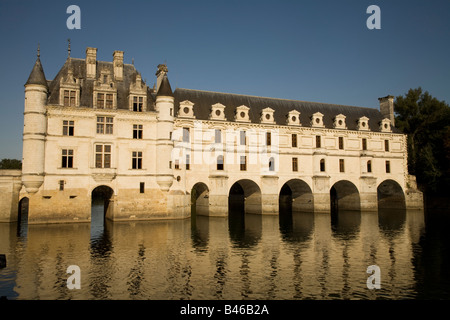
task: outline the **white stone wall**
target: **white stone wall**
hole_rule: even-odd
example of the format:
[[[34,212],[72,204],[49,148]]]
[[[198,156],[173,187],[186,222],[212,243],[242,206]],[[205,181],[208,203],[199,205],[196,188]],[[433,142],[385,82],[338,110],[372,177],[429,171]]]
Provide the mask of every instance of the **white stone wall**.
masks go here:
[[[302,196],[297,199],[296,209],[312,208],[316,212],[330,212],[330,190],[338,181],[349,181],[356,188],[362,210],[377,210],[377,186],[387,179],[396,181],[404,192],[407,188],[406,144],[405,135],[383,132],[359,131],[266,124],[242,123],[210,120],[200,121],[190,118],[173,118],[173,103],[171,98],[159,98],[156,112],[135,112],[127,110],[112,110],[54,106],[46,106],[45,178],[43,184],[34,196],[22,190],[21,197],[30,197],[30,223],[50,221],[62,222],[75,221],[90,221],[91,199],[92,189],[102,185],[110,187],[114,192],[108,217],[115,220],[184,218],[190,216],[190,195],[194,186],[199,183],[206,185],[207,191],[198,203],[201,214],[225,217],[228,213],[228,198],[231,186],[239,180],[246,191],[246,210],[263,214],[278,214],[280,191],[284,184],[295,178],[298,187],[311,192],[314,197]],[[98,143],[112,145],[111,168],[95,168],[95,147]],[[97,134],[97,116],[113,116],[113,134]],[[74,150],[73,168],[61,168],[62,149]],[[132,169],[132,151],[142,152],[142,169]],[[63,135],[63,120],[74,121],[74,136]],[[133,124],[143,125],[143,139],[133,139]],[[224,170],[217,170],[216,161],[218,155],[224,155]],[[247,156],[247,171],[240,171],[240,155]],[[190,136],[189,142],[183,142],[183,128],[189,128]],[[215,129],[222,129],[221,142],[215,144]],[[240,134],[242,130],[246,130],[246,145],[240,145]],[[292,157],[298,158],[298,172],[292,170]],[[344,160],[345,172],[339,171],[339,158]],[[271,146],[266,145],[266,132],[271,132]],[[339,149],[338,137],[344,137],[344,149]],[[390,160],[391,173],[386,173],[385,160]],[[297,147],[292,146],[292,134],[297,134]],[[316,147],[316,135],[321,135],[321,148]],[[325,172],[320,171],[320,159],[325,159]],[[274,170],[269,170],[269,158],[274,158]],[[372,173],[367,172],[367,160],[372,161]],[[362,150],[362,138],[367,139],[367,150]],[[384,140],[389,140],[389,151],[385,151]],[[60,180],[64,180],[64,191],[59,190]],[[186,169],[186,155],[189,155],[189,170]],[[144,193],[139,192],[142,181],[145,185]],[[300,203],[313,199],[312,205]]]

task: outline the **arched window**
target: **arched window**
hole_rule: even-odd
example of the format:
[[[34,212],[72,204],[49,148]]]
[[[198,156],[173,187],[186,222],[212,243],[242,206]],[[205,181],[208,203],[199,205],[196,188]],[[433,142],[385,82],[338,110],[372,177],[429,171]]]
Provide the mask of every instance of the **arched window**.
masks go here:
[[[273,157],[272,156],[269,160],[269,171],[274,171],[275,167],[275,162]]]
[[[217,158],[217,170],[224,170],[224,166],[223,157],[224,156],[220,155]]]
[[[321,159],[320,162],[320,170],[321,172],[325,172],[325,159]]]
[[[372,165],[371,160],[368,160],[367,163],[367,172],[370,173],[372,172]]]

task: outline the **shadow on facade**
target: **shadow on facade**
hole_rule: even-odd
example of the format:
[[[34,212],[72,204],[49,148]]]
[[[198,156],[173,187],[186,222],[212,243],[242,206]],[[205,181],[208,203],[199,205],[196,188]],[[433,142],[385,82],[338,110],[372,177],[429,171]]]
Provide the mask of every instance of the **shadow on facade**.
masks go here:
[[[405,196],[403,191],[401,187],[396,181],[392,180],[386,180],[379,184],[377,188],[378,208],[381,209],[399,209],[403,210],[406,209],[406,205]]]
[[[26,237],[27,234],[28,224],[29,200],[29,198],[25,197],[19,201],[18,210],[17,232],[17,236],[22,237]]]

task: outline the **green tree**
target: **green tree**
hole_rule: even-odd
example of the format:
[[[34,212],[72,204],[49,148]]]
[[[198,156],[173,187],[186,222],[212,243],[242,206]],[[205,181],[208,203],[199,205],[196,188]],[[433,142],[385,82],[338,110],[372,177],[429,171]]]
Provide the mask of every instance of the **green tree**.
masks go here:
[[[418,183],[425,192],[439,193],[450,186],[449,174],[450,152],[450,108],[448,104],[433,97],[426,90],[424,93],[420,87],[416,89],[410,89],[405,96],[397,96],[394,105],[394,110],[396,114],[396,127],[404,133],[408,135],[407,141],[408,145],[408,169],[410,173],[416,175]]]
[[[20,160],[14,159],[2,159],[0,162],[0,169],[20,169],[22,168],[22,164]]]

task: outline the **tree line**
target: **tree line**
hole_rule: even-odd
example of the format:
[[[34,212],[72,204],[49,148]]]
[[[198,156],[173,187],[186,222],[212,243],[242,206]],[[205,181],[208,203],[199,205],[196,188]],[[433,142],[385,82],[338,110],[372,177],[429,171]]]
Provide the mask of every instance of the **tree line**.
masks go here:
[[[424,92],[420,86],[419,88],[411,89],[403,96],[397,96],[394,103],[395,121],[395,125],[402,133],[407,134],[408,162],[408,169],[409,173],[416,176],[419,189],[428,197],[441,197],[449,193],[450,181],[450,106],[444,101],[440,101],[436,98],[431,96],[428,91]]]

